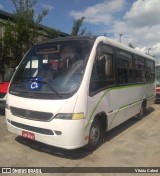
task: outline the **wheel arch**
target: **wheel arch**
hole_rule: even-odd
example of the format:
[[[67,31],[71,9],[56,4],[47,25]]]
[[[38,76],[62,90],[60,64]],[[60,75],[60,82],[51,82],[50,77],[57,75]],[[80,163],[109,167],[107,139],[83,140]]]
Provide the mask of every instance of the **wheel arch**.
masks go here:
[[[147,104],[147,99],[144,99],[142,102],[143,105],[146,110]]]

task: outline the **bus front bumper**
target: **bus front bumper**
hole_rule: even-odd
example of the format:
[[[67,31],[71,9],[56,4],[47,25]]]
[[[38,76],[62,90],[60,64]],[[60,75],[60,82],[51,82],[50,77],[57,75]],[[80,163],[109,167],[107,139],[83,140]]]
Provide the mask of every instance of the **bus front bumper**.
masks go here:
[[[9,110],[6,110],[6,117],[7,127],[9,131],[16,134],[32,140],[38,141],[49,145],[65,149],[73,149],[80,148],[87,144],[88,141],[86,140],[85,135],[85,119],[79,120],[61,120],[57,119],[52,121],[53,122],[42,122],[29,120],[18,117],[12,116]],[[12,118],[7,118],[10,117]]]

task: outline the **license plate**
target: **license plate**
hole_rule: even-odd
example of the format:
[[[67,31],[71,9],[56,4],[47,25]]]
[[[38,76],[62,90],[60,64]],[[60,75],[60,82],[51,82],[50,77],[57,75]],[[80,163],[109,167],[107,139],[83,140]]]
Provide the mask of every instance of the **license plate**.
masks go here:
[[[30,132],[22,131],[22,136],[25,138],[27,138],[31,140],[35,140],[35,134]]]

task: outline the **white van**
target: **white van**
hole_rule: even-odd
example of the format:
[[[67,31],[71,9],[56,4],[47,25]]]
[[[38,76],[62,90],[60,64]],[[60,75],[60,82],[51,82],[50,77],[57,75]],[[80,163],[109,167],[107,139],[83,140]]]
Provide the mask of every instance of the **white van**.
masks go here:
[[[98,37],[72,37],[60,38],[36,45],[26,54],[15,73],[9,88],[6,106],[6,118],[8,130],[24,137],[54,146],[67,149],[73,149],[85,146],[88,150],[93,150],[98,147],[102,140],[104,133],[120,124],[130,118],[136,115],[141,119],[147,107],[154,103],[155,97],[154,74],[155,76],[155,62],[153,58],[121,44],[113,41],[103,36]]]

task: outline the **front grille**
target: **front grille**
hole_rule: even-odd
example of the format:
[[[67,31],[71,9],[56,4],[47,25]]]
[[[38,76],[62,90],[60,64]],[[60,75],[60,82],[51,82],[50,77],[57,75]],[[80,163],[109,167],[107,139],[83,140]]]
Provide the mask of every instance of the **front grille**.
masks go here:
[[[7,93],[0,93],[0,98],[4,98],[6,94]]]
[[[53,113],[45,112],[35,111],[24,109],[12,107],[10,107],[11,111],[11,112],[14,116],[18,116],[19,117],[33,120],[42,121],[50,121],[53,117]]]
[[[23,129],[28,130],[34,132],[36,132],[42,134],[50,135],[54,135],[53,131],[48,129],[40,128],[26,125],[22,124],[12,121],[10,122],[13,126]]]

